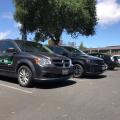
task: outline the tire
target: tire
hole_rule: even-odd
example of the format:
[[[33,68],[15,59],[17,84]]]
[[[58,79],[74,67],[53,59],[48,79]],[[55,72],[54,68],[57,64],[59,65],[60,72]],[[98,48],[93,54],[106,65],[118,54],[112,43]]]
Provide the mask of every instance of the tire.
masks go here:
[[[114,70],[115,67],[109,67],[109,70]]]
[[[73,67],[74,72],[73,75],[74,78],[78,78],[83,77],[84,73],[84,69],[82,65],[78,64],[75,64]]]
[[[20,85],[20,86],[25,87],[31,87],[33,83],[32,76],[33,78],[32,72],[30,68],[26,66],[21,66],[18,70],[18,74],[17,72],[18,76],[18,81]]]

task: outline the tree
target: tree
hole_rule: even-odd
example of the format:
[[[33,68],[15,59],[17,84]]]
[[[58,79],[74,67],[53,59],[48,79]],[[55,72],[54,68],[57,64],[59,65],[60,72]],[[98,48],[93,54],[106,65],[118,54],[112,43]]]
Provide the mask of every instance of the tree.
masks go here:
[[[95,31],[95,26],[97,22],[96,13],[96,0],[13,0],[15,5],[16,10],[15,13],[14,17],[16,21],[21,23],[22,25],[22,29],[21,31],[24,35],[30,32],[34,32],[37,34],[45,34],[46,37],[53,37],[51,38],[57,45],[60,40],[60,37],[64,29],[65,30],[66,30],[68,34],[69,34],[73,37],[76,37],[81,34],[82,35],[87,35],[85,36],[94,35]]]
[[[48,37],[44,34],[40,32],[36,32],[35,35],[34,40],[35,38],[35,42],[39,42],[40,41],[44,42],[47,38]]]
[[[83,43],[82,41],[79,47],[79,50],[85,50],[86,48]]]

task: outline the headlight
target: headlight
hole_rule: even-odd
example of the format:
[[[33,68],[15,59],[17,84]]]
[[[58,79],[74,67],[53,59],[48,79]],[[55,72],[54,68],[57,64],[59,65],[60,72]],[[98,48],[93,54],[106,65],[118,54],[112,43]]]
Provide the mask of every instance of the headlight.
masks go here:
[[[88,59],[85,61],[89,64],[97,64],[95,60]]]
[[[35,63],[41,66],[48,65],[46,64],[51,64],[51,61],[49,59],[41,58],[35,58]]]
[[[91,62],[91,60],[90,59],[86,59],[86,63],[90,64]]]
[[[72,61],[70,58],[70,66],[73,66]]]

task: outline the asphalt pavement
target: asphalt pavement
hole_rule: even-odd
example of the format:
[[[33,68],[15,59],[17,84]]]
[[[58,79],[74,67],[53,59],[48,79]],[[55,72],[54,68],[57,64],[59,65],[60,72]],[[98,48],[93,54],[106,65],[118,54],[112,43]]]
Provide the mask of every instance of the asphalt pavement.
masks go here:
[[[36,82],[33,88],[24,88],[19,86],[16,79],[3,77],[0,76],[0,120],[120,120],[120,69],[118,69],[118,68],[113,71],[107,71],[103,74],[98,76],[87,76],[83,78],[79,79],[72,78],[63,82],[47,82],[49,81],[41,82]]]

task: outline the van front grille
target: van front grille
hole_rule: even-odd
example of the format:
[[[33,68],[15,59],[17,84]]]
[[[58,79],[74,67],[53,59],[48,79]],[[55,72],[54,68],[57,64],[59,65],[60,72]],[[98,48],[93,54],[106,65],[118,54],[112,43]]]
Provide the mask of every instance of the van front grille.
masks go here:
[[[52,59],[52,63],[57,67],[69,67],[70,65],[70,60],[58,60],[54,59],[53,61]]]
[[[96,60],[95,62],[99,65],[104,65],[104,61],[102,60]]]

